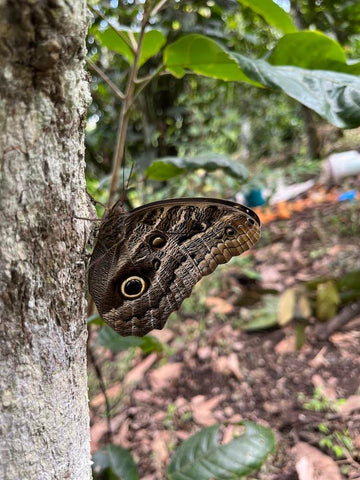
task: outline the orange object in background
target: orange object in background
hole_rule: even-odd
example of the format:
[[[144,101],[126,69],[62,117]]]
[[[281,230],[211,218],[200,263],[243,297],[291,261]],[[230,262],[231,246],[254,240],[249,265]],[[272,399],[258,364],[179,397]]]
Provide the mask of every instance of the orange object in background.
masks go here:
[[[282,220],[291,218],[291,213],[298,213],[308,208],[312,208],[317,205],[323,203],[334,203],[339,201],[340,193],[337,188],[333,188],[331,191],[327,191],[323,185],[316,185],[310,190],[305,198],[299,198],[292,201],[282,201],[275,204],[275,205],[263,207],[263,206],[252,209],[257,213],[263,225],[276,220]],[[360,199],[359,193],[357,192],[355,199]]]

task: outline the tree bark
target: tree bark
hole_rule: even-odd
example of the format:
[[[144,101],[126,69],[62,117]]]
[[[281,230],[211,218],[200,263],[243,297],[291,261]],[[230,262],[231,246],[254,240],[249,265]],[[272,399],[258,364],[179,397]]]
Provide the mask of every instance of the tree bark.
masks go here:
[[[84,181],[84,123],[89,94],[84,68],[87,15],[85,0],[0,0],[0,153],[1,167],[0,190],[0,369],[0,477],[5,480],[40,480],[66,479],[87,480],[91,479],[86,372],[85,275],[85,250],[90,224],[74,216],[90,217]]]
[[[308,156],[312,159],[319,159],[321,155],[321,142],[317,130],[317,128],[314,116],[314,112],[304,105],[301,105],[301,110],[304,122],[304,126],[307,139],[307,148]]]

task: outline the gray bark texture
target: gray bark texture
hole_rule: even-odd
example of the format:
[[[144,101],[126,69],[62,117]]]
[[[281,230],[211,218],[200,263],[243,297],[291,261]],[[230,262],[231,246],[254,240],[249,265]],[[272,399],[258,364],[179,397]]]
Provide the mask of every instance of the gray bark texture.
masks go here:
[[[93,217],[95,213],[89,211],[84,178],[84,124],[89,95],[88,83],[84,69],[85,55],[85,40],[88,18],[85,0],[0,0],[0,322],[0,478],[6,480],[35,480],[66,479],[87,480],[91,479],[86,363],[85,291],[86,263],[85,250],[91,223],[73,217]]]

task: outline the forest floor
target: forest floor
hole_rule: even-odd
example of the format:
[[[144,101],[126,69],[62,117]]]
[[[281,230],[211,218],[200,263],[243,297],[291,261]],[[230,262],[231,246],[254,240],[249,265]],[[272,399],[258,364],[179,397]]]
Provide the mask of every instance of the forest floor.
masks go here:
[[[296,349],[297,327],[293,320],[285,325],[249,332],[239,328],[243,318],[251,319],[256,312],[275,312],[280,292],[318,278],[330,280],[354,271],[360,276],[359,238],[360,234],[360,210],[358,202],[320,203],[291,216],[288,220],[276,220],[264,226],[262,238],[253,250],[238,264],[233,262],[218,269],[215,275],[203,280],[178,314],[171,317],[164,330],[152,333],[166,345],[162,353],[143,354],[139,347],[115,354],[92,344],[106,384],[111,410],[112,442],[130,450],[135,457],[141,480],[164,480],[166,469],[175,448],[184,440],[202,428],[217,423],[233,423],[246,419],[268,426],[274,431],[277,444],[275,452],[252,478],[267,480],[360,478],[360,317],[355,318],[324,341],[318,339],[326,324],[311,315],[305,331],[305,340],[300,349]],[[96,451],[109,440],[104,398],[93,369],[90,364],[90,392],[92,419],[92,450]],[[300,468],[311,468],[311,463],[316,471],[307,475]],[[308,295],[313,305],[316,295],[316,291]],[[360,192],[360,180],[354,183]],[[307,456],[310,463],[300,463]],[[355,188],[353,183],[343,188]],[[94,332],[92,342],[97,338]]]

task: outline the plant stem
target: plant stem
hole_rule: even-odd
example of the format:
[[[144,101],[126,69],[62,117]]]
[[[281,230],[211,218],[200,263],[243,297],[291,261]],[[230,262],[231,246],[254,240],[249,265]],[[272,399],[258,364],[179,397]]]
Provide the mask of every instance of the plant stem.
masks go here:
[[[129,40],[123,32],[118,30],[115,26],[111,24],[107,18],[102,14],[100,10],[94,8],[90,5],[88,5],[91,11],[97,15],[105,21],[114,31],[126,44],[134,55],[134,52],[133,46]]]
[[[103,71],[89,58],[86,59],[88,65],[107,83],[114,92],[119,99],[123,101],[125,97],[125,96],[121,91]]]
[[[113,159],[113,167],[109,195],[107,206],[111,206],[115,194],[117,190],[119,172],[120,168],[123,168],[125,163],[125,145],[129,116],[129,109],[133,102],[134,93],[137,75],[139,67],[139,61],[146,28],[150,17],[151,11],[152,0],[146,0],[144,7],[144,12],[139,35],[137,43],[137,47],[134,53],[134,59],[131,67],[126,91],[119,118],[117,137],[117,141]]]

